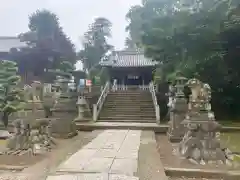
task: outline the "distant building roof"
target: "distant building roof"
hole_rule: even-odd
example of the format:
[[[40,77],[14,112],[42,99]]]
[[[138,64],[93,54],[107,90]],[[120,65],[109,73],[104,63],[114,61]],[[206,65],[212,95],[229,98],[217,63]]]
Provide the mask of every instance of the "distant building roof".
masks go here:
[[[15,37],[8,37],[0,36],[0,52],[9,52],[12,48],[16,48],[16,49],[27,46],[26,42],[23,42],[19,39],[21,38]]]
[[[133,51],[126,50],[124,51],[114,51],[110,57],[109,60],[105,61],[101,61],[100,64],[102,66],[120,67],[149,67],[154,66],[158,64],[158,62],[157,62],[145,57],[143,52]]]

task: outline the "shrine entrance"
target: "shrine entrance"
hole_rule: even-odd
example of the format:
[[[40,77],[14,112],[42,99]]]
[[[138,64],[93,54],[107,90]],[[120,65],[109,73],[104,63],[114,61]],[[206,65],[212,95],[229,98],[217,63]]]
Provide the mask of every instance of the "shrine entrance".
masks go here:
[[[125,85],[134,85],[132,86],[142,85],[143,83],[143,81],[142,76],[134,75],[128,75],[127,77],[126,75],[124,82],[125,80]]]

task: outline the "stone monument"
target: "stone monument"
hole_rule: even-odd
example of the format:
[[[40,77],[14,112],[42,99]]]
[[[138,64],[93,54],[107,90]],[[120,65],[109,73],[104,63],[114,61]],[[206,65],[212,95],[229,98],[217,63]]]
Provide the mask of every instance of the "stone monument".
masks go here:
[[[7,143],[5,153],[9,154],[22,155],[28,152],[35,155],[37,154],[41,154],[51,149],[52,145],[56,145],[56,144],[53,138],[52,140],[50,128],[51,125],[48,119],[40,119],[29,121],[25,119],[18,119],[13,122],[14,126],[14,132],[11,137],[7,140]]]
[[[187,129],[184,136],[182,141],[180,142],[178,147],[179,153],[182,157],[186,158],[196,163],[204,164],[212,162],[221,163],[226,163],[226,157],[220,146],[220,142],[217,136],[220,130],[220,126],[215,120],[214,114],[211,110],[210,100],[211,98],[211,87],[207,84],[203,84],[200,80],[193,78],[195,79],[190,79],[187,83],[191,90],[191,93],[189,101],[188,111],[186,117],[182,123]]]
[[[175,86],[172,88],[170,88],[170,96],[169,100],[170,118],[169,125],[168,134],[167,132],[168,137],[171,142],[179,142],[181,141],[183,137],[185,132],[185,128],[182,122],[184,120],[186,112],[187,112],[187,101],[185,97],[183,92],[185,84],[186,84],[187,80],[185,77],[178,76],[175,81]]]

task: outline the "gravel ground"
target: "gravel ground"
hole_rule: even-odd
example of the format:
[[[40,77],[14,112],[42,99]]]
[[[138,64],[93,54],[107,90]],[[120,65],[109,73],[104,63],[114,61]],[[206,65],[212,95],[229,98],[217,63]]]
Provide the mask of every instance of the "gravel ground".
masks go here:
[[[77,151],[82,147],[88,143],[98,135],[101,131],[95,131],[91,132],[79,132],[78,135],[70,139],[64,140],[59,140],[62,141],[61,146],[58,147],[57,150],[50,154],[47,158],[40,162],[30,167],[25,169],[21,172],[20,173],[14,172],[10,172],[0,173],[0,180],[45,180],[49,173],[50,173],[54,172],[59,164]]]

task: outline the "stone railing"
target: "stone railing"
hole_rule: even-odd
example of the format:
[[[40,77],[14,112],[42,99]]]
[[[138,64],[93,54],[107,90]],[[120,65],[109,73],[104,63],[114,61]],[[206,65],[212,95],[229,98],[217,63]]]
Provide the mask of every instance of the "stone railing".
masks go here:
[[[156,93],[154,84],[153,83],[152,81],[149,85],[149,90],[152,96],[152,98],[155,110],[156,117],[156,121],[159,125],[160,121],[160,109],[158,104],[157,101]]]
[[[96,104],[93,105],[93,120],[96,121],[97,121],[98,116],[100,112],[104,102],[105,102],[106,96],[108,95],[110,88],[110,84],[108,81],[105,85],[105,86],[102,91],[100,96]]]

